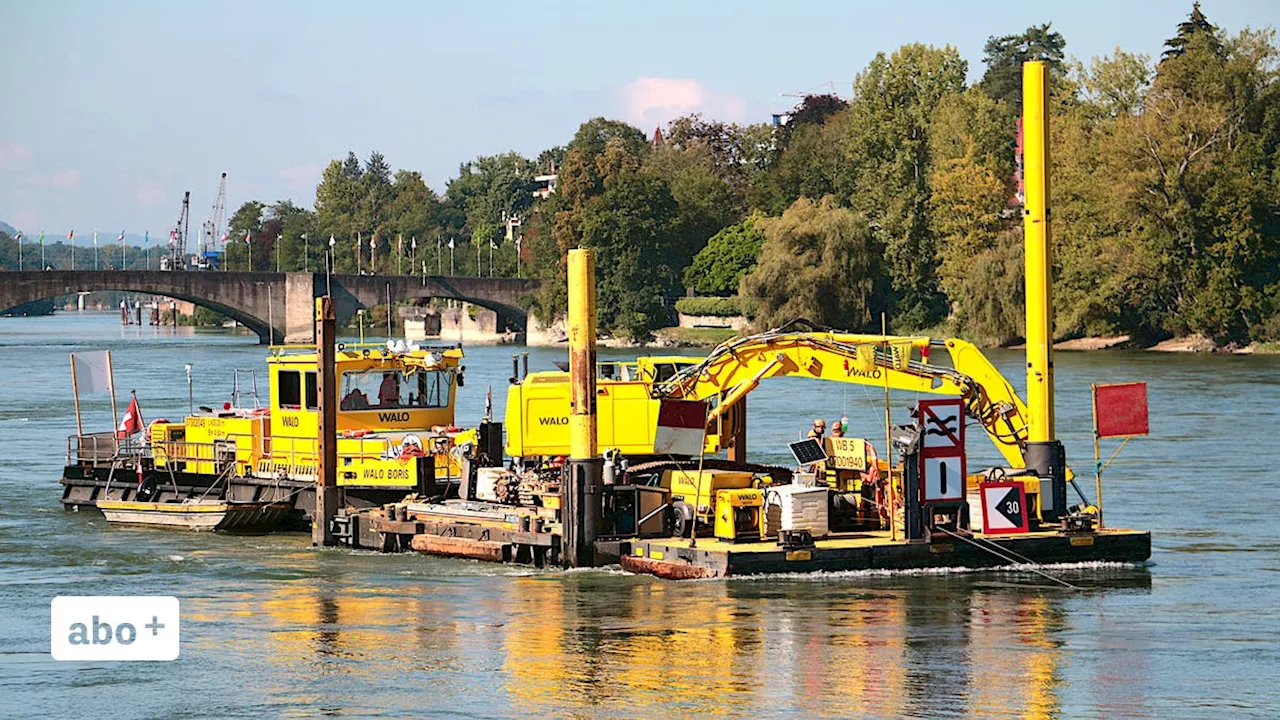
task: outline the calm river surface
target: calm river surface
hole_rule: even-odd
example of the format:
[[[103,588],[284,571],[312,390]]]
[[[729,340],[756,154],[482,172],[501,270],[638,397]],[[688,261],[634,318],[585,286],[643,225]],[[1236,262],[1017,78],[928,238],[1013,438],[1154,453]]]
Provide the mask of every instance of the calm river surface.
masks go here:
[[[1153,436],[1132,441],[1110,472],[1105,494],[1108,523],[1153,530],[1154,556],[1148,567],[1082,567],[1053,571],[1084,590],[1068,590],[1033,575],[1011,573],[851,574],[676,583],[606,571],[539,571],[425,557],[313,549],[304,534],[245,537],[109,528],[96,513],[64,513],[58,501],[67,435],[75,433],[68,352],[111,348],[119,389],[136,388],[145,417],[179,418],[187,409],[184,363],[195,364],[197,405],[221,402],[229,393],[232,368],[255,368],[265,397],[264,353],[252,336],[216,331],[122,328],[112,315],[0,320],[0,716],[151,717],[366,716],[497,717],[680,717],[701,713],[737,717],[1279,717],[1280,652],[1280,449],[1280,358],[1171,356],[1148,353],[1058,354],[1058,427],[1074,467],[1087,478],[1091,462],[1089,383],[1149,380]],[[49,607],[54,595],[178,595],[183,615],[181,658],[173,663],[60,664],[49,657]],[[754,460],[786,462],[785,444],[815,418],[849,416],[853,434],[882,440],[881,397],[875,390],[777,379],[750,395],[750,446]],[[500,418],[512,349],[469,347],[458,415],[461,425],[477,421],[488,384]],[[101,396],[84,399],[85,431],[110,428],[110,407]],[[1024,385],[1019,353],[993,354],[1014,385]],[[971,468],[995,460],[989,445],[973,435]],[[534,348],[530,367],[546,369],[565,352]],[[913,398],[895,397],[896,416]]]

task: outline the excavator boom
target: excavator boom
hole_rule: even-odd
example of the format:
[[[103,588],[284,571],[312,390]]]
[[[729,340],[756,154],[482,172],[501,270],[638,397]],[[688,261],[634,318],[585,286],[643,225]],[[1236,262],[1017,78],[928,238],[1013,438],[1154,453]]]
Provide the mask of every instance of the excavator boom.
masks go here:
[[[709,424],[729,414],[734,406],[764,380],[773,377],[804,377],[964,398],[969,416],[978,422],[1012,468],[1023,468],[1027,409],[1012,386],[973,344],[957,339],[936,340],[925,337],[887,336],[791,329],[802,322],[767,332],[730,340],[714,349],[705,360],[678,373],[674,378],[653,388],[657,396],[712,402]],[[951,360],[951,367],[930,363],[934,351],[946,351]]]

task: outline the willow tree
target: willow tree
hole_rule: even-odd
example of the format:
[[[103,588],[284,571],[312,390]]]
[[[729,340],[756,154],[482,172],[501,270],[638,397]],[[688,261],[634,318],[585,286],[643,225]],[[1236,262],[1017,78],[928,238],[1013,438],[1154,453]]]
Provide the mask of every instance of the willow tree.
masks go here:
[[[757,324],[764,327],[775,327],[789,320],[802,317],[824,325],[851,330],[869,329],[873,324],[873,316],[880,308],[876,279],[878,271],[871,230],[865,218],[851,210],[839,206],[834,197],[828,196],[817,202],[801,197],[778,218],[760,219],[758,223],[766,238],[755,269],[741,280],[741,294],[754,300],[758,306]]]

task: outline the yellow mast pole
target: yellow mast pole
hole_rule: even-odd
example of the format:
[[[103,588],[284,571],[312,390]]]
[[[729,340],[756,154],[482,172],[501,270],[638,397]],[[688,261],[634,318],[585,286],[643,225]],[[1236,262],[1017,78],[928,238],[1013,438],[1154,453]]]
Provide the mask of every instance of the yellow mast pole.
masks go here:
[[[595,254],[593,249],[571,249],[568,253],[568,315],[569,367],[571,391],[570,437],[571,443],[569,478],[562,490],[562,562],[568,567],[579,567],[594,564],[594,542],[602,526],[602,468],[597,446]]]
[[[1051,276],[1052,256],[1048,206],[1049,188],[1048,166],[1049,162],[1047,101],[1048,91],[1048,65],[1042,61],[1030,61],[1023,65],[1023,141],[1025,264],[1027,399],[1029,411],[1028,439],[1032,442],[1054,441],[1052,334],[1053,317]]]
[[[886,428],[886,453],[887,469],[886,474],[888,486],[889,508],[889,520],[891,536],[891,541],[896,541],[897,497],[893,475],[891,428],[891,410],[888,371],[890,365],[886,365],[882,370],[885,379],[884,394],[884,405]],[[887,360],[891,358],[887,337],[887,323],[886,314],[882,312],[882,349],[883,355]],[[904,478],[906,468],[904,464]]]
[[[1054,423],[1052,264],[1049,165],[1049,69],[1046,62],[1037,60],[1023,63],[1023,113],[1024,235],[1028,440],[1025,452],[1026,467],[1034,471],[1043,481],[1039,496],[1039,509],[1044,520],[1055,520],[1065,512],[1066,497],[1065,452],[1056,438]],[[1043,492],[1046,479],[1049,491]]]

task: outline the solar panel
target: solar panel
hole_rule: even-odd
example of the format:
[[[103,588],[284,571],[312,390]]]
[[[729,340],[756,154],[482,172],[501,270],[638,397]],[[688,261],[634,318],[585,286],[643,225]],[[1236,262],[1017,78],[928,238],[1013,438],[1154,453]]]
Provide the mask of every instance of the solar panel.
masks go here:
[[[825,461],[827,456],[820,442],[814,438],[808,438],[806,439],[789,443],[789,447],[798,464],[805,465]]]

